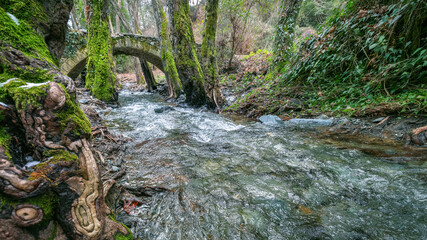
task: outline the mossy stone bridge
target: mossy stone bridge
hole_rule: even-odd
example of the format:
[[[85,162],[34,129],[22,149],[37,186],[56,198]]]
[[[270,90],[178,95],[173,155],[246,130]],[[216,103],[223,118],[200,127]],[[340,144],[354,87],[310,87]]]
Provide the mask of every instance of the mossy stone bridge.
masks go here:
[[[158,39],[153,37],[148,37],[140,35],[130,34],[124,34],[116,37],[112,37],[112,45],[113,55],[118,55],[120,54],[129,55],[141,58],[152,64],[158,68],[163,71],[162,59],[161,58],[160,44]],[[75,80],[81,72],[85,69],[87,60],[86,47],[84,47],[75,53],[73,57],[61,60],[61,71],[65,74]]]

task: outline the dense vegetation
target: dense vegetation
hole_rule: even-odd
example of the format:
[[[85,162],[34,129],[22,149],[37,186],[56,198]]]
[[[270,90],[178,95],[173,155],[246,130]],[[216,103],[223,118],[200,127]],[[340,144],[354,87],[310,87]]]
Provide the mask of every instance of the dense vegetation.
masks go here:
[[[310,115],[325,112],[348,115],[407,114],[421,114],[427,111],[426,68],[427,64],[426,43],[426,30],[422,27],[426,18],[426,0],[401,1],[351,1],[335,11],[319,28],[318,33],[299,42],[296,40],[286,52],[289,58],[274,62],[266,75],[246,74],[238,79],[235,86],[252,85],[230,109],[238,110],[247,113],[253,111],[257,114],[269,113],[284,114],[294,114],[279,111],[281,105],[292,99],[303,100],[304,114]],[[257,58],[263,58],[259,53]]]

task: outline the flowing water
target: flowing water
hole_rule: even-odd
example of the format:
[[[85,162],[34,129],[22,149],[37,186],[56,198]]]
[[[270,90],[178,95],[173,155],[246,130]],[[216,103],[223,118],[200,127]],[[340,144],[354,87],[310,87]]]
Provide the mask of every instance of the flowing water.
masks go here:
[[[123,212],[118,215],[118,219],[130,224],[135,237],[139,239],[310,239],[427,239],[427,164],[422,161],[398,163],[367,155],[357,150],[338,149],[308,137],[300,131],[271,127],[252,122],[236,122],[226,117],[199,109],[170,107],[155,94],[122,92],[120,98],[122,107],[103,113],[110,130],[133,140],[124,156],[122,165],[127,168],[127,176],[121,181],[124,185],[132,187],[156,187],[168,189],[170,191],[154,191],[151,196],[141,198],[143,203],[128,215]]]

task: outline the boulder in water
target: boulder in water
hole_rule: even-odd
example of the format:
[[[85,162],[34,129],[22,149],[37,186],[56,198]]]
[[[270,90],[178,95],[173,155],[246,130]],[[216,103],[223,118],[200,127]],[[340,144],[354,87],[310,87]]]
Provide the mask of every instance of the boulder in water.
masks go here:
[[[265,116],[261,116],[259,119],[260,122],[267,125],[283,125],[284,123],[278,116],[272,115],[263,115]]]
[[[330,126],[334,124],[334,120],[333,118],[325,119],[303,119],[295,118],[286,122],[286,125],[294,125],[300,127],[325,127]]]

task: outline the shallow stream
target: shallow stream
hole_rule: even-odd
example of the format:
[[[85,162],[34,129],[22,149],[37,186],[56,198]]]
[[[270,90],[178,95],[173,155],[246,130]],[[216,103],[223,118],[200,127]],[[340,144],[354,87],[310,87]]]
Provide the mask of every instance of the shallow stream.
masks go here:
[[[121,183],[133,187],[158,187],[171,190],[155,192],[153,196],[141,198],[143,203],[128,215],[123,212],[117,218],[130,225],[135,237],[139,239],[185,239],[401,239],[427,239],[427,163],[420,161],[411,161],[399,163],[368,155],[357,150],[339,149],[331,145],[326,145],[300,131],[279,127],[274,128],[254,122],[234,121],[226,117],[199,109],[171,107],[156,94],[121,92],[120,99],[121,107],[102,113],[106,123],[112,132],[132,139],[122,163],[128,174]]]

